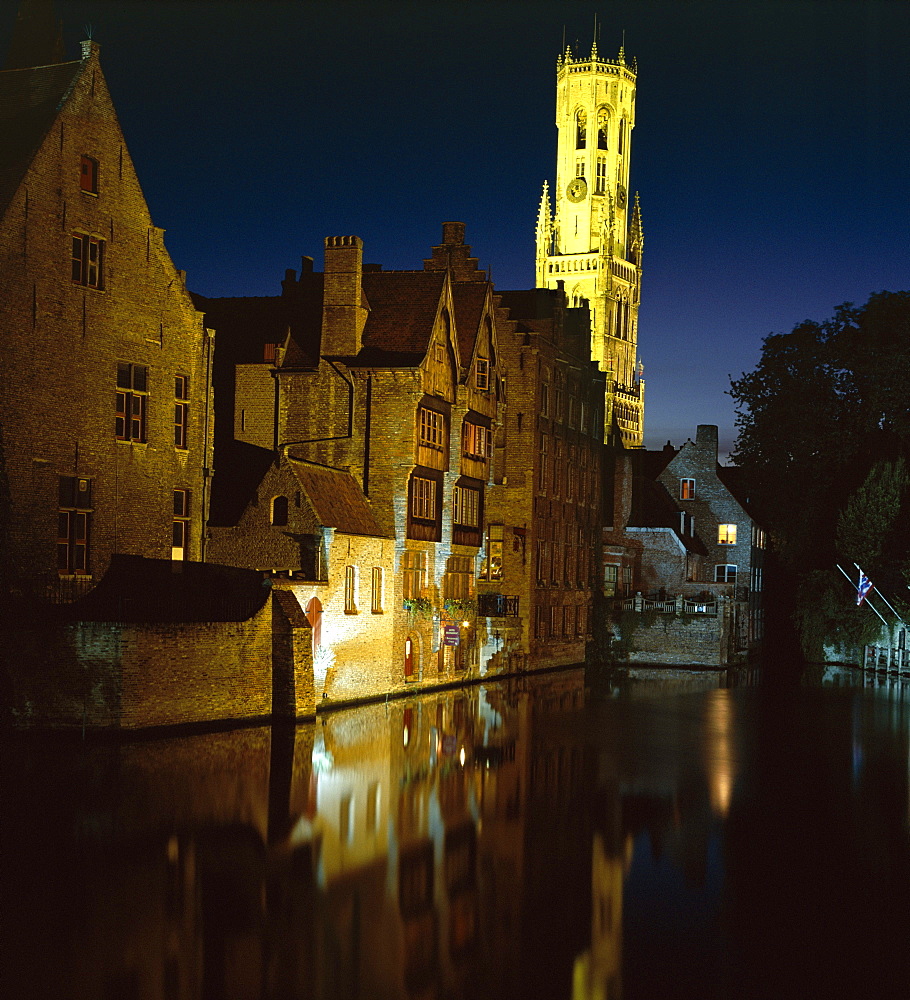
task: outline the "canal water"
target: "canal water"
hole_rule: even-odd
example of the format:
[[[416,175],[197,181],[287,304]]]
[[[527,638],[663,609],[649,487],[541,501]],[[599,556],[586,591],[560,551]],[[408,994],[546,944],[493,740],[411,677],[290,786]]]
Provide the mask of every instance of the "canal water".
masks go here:
[[[312,724],[110,742],[15,737],[4,741],[2,763],[3,996],[103,1000],[358,998],[649,998],[905,997],[910,987],[910,740],[910,690],[907,683],[845,672],[815,675],[789,690],[769,689],[745,675],[641,671],[586,678],[583,671],[564,671],[334,712]]]

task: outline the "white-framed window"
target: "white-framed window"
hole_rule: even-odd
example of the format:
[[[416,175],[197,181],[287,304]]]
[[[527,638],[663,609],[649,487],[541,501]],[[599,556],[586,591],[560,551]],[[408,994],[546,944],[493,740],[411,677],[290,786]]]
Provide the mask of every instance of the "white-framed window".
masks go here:
[[[445,443],[445,419],[442,413],[426,407],[419,407],[419,443],[423,446],[429,447],[439,450],[443,450]]]
[[[427,520],[434,520],[436,516],[436,481],[415,476],[412,480],[412,517]]]
[[[455,486],[453,492],[453,523],[468,527],[477,527],[479,523],[480,492],[471,488]]]
[[[734,564],[719,564],[715,566],[715,583],[735,584],[737,575],[737,566]]]
[[[695,490],[696,482],[694,478],[680,478],[679,494],[680,500],[690,500],[695,498]]]
[[[723,545],[735,545],[737,542],[737,524],[718,524],[718,544]]]
[[[357,614],[357,567],[349,564],[345,569],[344,611],[348,614]]]

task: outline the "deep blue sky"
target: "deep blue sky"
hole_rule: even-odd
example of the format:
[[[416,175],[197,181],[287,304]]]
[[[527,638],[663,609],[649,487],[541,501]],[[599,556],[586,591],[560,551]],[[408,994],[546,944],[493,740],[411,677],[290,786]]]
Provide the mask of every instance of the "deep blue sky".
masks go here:
[[[639,342],[647,386],[646,445],[681,444],[701,422],[720,424],[722,448],[734,439],[729,379],[756,365],[763,335],[789,330],[804,318],[825,319],[842,301],[864,302],[872,291],[910,289],[910,2],[767,0],[584,2],[580,0],[424,0],[334,0],[56,1],[72,59],[89,24],[155,221],[167,229],[166,244],[192,289],[208,295],[275,294],[283,273],[305,254],[320,260],[325,235],[356,234],[365,240],[365,257],[389,269],[419,267],[446,220],[463,220],[475,252],[501,289],[533,285],[534,229],[541,184],[555,173],[555,61],[564,37],[588,53],[597,11],[601,54],[613,57],[622,42],[639,64],[637,126],[632,136],[632,185],[641,195],[646,244]],[[5,4],[0,24],[0,53],[6,53],[14,5]]]

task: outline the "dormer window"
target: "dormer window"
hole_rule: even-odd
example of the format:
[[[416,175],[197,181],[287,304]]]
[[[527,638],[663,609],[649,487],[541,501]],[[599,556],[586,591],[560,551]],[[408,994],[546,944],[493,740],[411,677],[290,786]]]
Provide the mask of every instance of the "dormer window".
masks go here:
[[[93,158],[82,154],[80,164],[80,189],[91,194],[98,195],[98,184],[99,166],[98,161]]]

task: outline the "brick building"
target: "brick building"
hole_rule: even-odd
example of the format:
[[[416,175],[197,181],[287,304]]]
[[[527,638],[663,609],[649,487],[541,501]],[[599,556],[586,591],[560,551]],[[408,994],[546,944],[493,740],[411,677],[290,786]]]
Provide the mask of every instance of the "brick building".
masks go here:
[[[488,505],[488,559],[482,571],[482,609],[493,613],[490,638],[495,662],[509,669],[530,669],[584,662],[591,627],[593,585],[600,571],[601,475],[604,417],[604,376],[590,357],[590,327],[587,307],[569,308],[562,288],[500,293],[500,358],[507,380],[508,411],[499,433],[496,471]]]
[[[695,442],[690,440],[677,450],[619,452],[615,455],[612,488],[614,500],[611,523],[604,528],[604,589],[613,633],[622,657],[641,662],[724,665],[748,654],[759,645],[763,631],[762,592],[764,533],[736,485],[736,470],[718,466],[717,426],[699,425]]]
[[[0,72],[0,482],[0,528],[5,586],[25,599],[46,596],[58,601],[78,596],[104,574],[114,553],[184,561],[202,559],[212,421],[210,374],[213,344],[163,243],[163,231],[152,223],[99,62],[98,45],[85,40],[80,60],[26,66],[21,60],[53,57],[30,45],[11,46],[12,67]]]
[[[445,223],[442,244],[434,249],[423,270],[390,272],[363,263],[363,245],[357,237],[326,238],[324,273],[316,273],[307,257],[299,274],[287,271],[280,298],[195,300],[226,346],[218,373],[219,426],[234,432],[218,439],[218,467],[212,522],[249,535],[243,545],[255,547],[250,531],[254,518],[238,509],[239,480],[225,469],[248,470],[267,453],[278,457],[278,473],[306,465],[344,472],[375,519],[375,539],[395,539],[377,563],[351,563],[363,586],[374,568],[389,572],[382,599],[384,619],[357,620],[343,607],[322,607],[322,635],[335,637],[330,653],[350,676],[326,677],[326,692],[343,691],[346,697],[374,695],[481,673],[484,619],[476,619],[475,586],[479,554],[484,544],[485,490],[490,479],[497,410],[501,387],[492,286],[471,255],[461,223]],[[249,551],[237,564],[253,567],[292,568]],[[335,594],[343,591],[334,570],[349,564],[328,562],[326,586]],[[316,597],[308,583],[290,582],[303,606]],[[356,679],[358,658],[375,664]],[[271,490],[263,470],[259,492]]]

